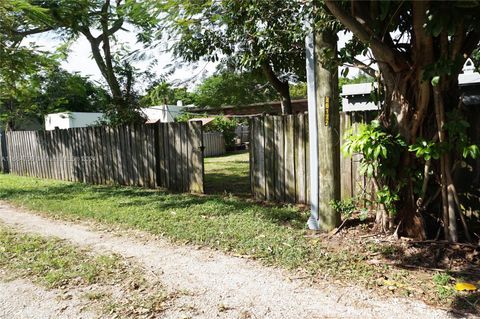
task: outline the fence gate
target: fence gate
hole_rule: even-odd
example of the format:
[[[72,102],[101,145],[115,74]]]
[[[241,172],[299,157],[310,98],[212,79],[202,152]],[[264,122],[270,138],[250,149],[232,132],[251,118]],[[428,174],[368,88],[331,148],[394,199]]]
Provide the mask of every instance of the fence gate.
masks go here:
[[[19,175],[96,184],[113,184],[139,186],[151,188],[162,187],[177,191],[203,193],[204,170],[203,165],[202,127],[201,122],[191,122],[187,123],[167,123],[110,127],[93,127],[46,131],[15,131],[6,133],[6,152],[8,156],[9,172]]]
[[[251,119],[250,126],[250,176],[252,193],[256,199],[304,203],[309,203],[309,178],[308,169],[309,165],[308,126],[306,113],[297,115],[255,117]]]

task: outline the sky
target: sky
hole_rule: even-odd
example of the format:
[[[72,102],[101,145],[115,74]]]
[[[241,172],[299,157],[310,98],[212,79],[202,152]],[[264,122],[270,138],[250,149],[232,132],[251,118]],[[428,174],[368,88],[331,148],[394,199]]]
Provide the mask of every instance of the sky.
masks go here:
[[[77,72],[83,76],[87,76],[92,80],[104,84],[105,83],[96,64],[91,55],[90,46],[89,42],[81,35],[70,47],[70,52],[66,61],[62,62],[62,67],[69,72]],[[214,73],[218,64],[211,62],[201,62],[196,65],[177,67],[173,73],[167,76],[166,80],[171,83],[177,86],[183,86],[191,89],[202,81],[205,77]],[[157,64],[152,67],[151,62],[145,61],[135,62],[133,65],[141,70],[145,70],[151,67],[155,74],[159,77],[166,74],[171,69],[171,65],[175,63],[170,53],[163,52],[159,47],[149,53],[157,58]],[[46,50],[53,51],[57,47],[62,44],[62,40],[57,37],[52,33],[46,33],[30,37],[27,41],[33,41]],[[118,35],[119,40],[133,49],[140,49],[142,45],[136,44],[135,32],[125,32],[121,31]],[[349,33],[340,32],[338,44],[340,49],[353,36]],[[140,81],[136,84],[136,88],[142,91],[146,88],[145,82]],[[347,77],[353,77],[358,74],[358,70],[351,67]],[[360,56],[360,60],[364,61],[368,58]]]
[[[87,76],[92,80],[97,82],[104,83],[103,78],[91,54],[91,50],[89,42],[82,35],[70,46],[70,50],[67,60],[61,63],[62,68],[73,73],[77,72],[83,76]],[[205,77],[214,73],[216,69],[217,65],[211,62],[200,62],[196,65],[182,66],[177,65],[173,74],[167,76],[168,82],[181,86],[193,87]],[[170,71],[174,63],[174,59],[170,53],[161,52],[161,48],[157,48],[149,53],[157,58],[157,63],[153,65],[152,69],[157,76],[160,77]],[[52,33],[46,33],[30,37],[27,41],[33,41],[43,49],[53,52],[63,41],[57,37]],[[120,41],[126,44],[133,49],[141,49],[141,45],[137,44],[134,32],[119,32],[118,36]],[[150,61],[140,61],[133,64],[141,70],[145,70],[152,66]],[[140,84],[136,86],[141,90],[146,88]]]

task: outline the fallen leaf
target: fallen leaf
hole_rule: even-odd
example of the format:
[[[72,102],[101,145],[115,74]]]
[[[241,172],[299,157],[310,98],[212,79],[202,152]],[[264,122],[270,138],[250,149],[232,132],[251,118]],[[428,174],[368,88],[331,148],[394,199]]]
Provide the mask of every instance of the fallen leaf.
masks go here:
[[[477,288],[474,284],[463,282],[457,282],[455,286],[455,290],[460,291],[476,291],[477,289]]]

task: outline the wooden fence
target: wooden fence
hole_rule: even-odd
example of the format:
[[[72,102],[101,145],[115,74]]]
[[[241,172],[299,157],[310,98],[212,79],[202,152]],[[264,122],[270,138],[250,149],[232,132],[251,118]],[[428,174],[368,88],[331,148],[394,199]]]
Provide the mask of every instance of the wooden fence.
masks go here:
[[[0,154],[1,158],[0,163],[0,171],[3,173],[9,173],[8,158],[7,146],[6,141],[6,135],[4,131],[0,131]]]
[[[308,117],[306,113],[296,115],[253,117],[250,122],[250,176],[252,193],[256,199],[302,203],[309,203],[309,190],[310,186],[309,175],[309,152],[308,129]],[[359,173],[359,164],[360,158],[356,156],[347,158],[340,154],[341,182],[341,199],[349,198],[361,192],[368,187],[368,181],[366,177]],[[356,131],[358,124],[364,121],[366,115],[359,113],[340,113],[340,137],[344,136],[345,132],[351,128]]]
[[[219,132],[204,132],[203,135],[204,157],[209,157],[223,155],[227,152],[226,151],[225,140],[223,134]]]
[[[304,113],[300,115],[253,117],[250,122],[250,174],[252,194],[258,199],[304,203],[308,203],[309,192],[308,168],[309,164],[308,151],[308,144],[307,117]]]
[[[15,131],[6,133],[6,140],[10,172],[20,175],[97,184],[109,184],[132,185],[153,188],[158,186],[178,191],[203,193],[203,175],[202,130],[200,121],[188,123],[177,123],[107,127],[92,127],[50,131]]]

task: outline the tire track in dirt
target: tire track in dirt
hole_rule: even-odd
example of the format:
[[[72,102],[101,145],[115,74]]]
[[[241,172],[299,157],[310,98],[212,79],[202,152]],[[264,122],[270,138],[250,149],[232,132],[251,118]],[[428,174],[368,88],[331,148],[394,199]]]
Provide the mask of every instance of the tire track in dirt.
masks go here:
[[[1,202],[0,207],[0,221],[21,231],[62,238],[80,246],[87,246],[100,253],[113,252],[128,258],[132,258],[149,270],[172,292],[181,292],[172,307],[166,310],[164,317],[169,318],[193,317],[198,318],[452,318],[446,311],[430,307],[422,302],[398,298],[382,298],[367,290],[357,287],[336,287],[327,284],[311,286],[304,280],[290,280],[284,271],[273,268],[265,267],[254,261],[225,255],[220,252],[188,246],[175,246],[163,240],[152,240],[145,242],[125,235],[93,230],[87,226],[44,218]]]

